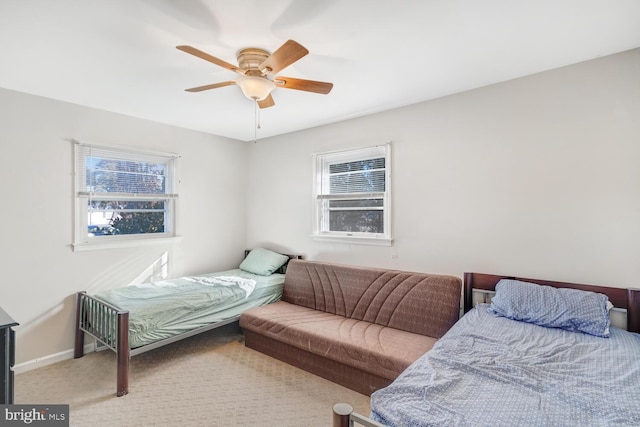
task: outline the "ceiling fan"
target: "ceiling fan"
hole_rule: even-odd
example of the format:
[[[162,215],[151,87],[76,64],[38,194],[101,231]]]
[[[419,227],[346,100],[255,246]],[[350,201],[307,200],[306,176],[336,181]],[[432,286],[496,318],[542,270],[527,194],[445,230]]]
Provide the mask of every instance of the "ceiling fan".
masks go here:
[[[292,40],[288,40],[272,54],[263,49],[250,47],[238,51],[237,56],[238,66],[236,66],[190,46],[185,45],[177,46],[178,49],[241,75],[238,79],[185,89],[189,92],[198,92],[233,85],[238,85],[246,97],[256,102],[260,108],[267,108],[275,105],[271,92],[277,87],[300,90],[322,94],[328,94],[333,87],[332,83],[278,76],[272,76],[306,55],[310,52],[298,43]]]

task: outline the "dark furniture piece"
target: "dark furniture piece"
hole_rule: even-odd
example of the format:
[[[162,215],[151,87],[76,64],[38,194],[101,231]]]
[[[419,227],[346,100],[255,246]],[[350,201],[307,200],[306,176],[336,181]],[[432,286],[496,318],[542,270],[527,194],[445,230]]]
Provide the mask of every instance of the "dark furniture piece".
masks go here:
[[[12,404],[14,397],[14,376],[13,367],[15,363],[15,333],[12,327],[19,325],[0,307],[0,339],[2,343],[0,349],[0,365],[2,368],[2,388],[0,391],[0,404]]]

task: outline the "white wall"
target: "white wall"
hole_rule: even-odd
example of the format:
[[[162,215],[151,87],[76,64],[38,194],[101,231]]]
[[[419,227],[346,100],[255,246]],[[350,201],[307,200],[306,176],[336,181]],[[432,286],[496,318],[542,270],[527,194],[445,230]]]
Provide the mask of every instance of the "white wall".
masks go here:
[[[143,280],[151,267],[164,257],[168,262],[168,276],[203,273],[238,266],[245,248],[245,178],[246,143],[7,90],[0,89],[0,141],[3,157],[0,179],[2,238],[0,242],[2,265],[0,304],[17,322],[17,366],[53,356],[68,357],[73,346],[74,293],[82,290],[95,291]],[[179,210],[182,239],[174,244],[75,253],[71,248],[73,224],[72,138],[90,142],[123,145],[180,154],[179,168],[180,190]]]
[[[73,340],[73,294],[80,290],[94,291],[141,280],[163,255],[168,259],[169,275],[196,274],[238,265],[244,248],[263,245],[316,260],[459,275],[466,271],[491,272],[581,282],[639,287],[640,231],[640,50],[636,50],[400,109],[250,143],[241,142],[20,93],[0,89],[0,142],[4,156],[0,177],[3,207],[0,211],[2,268],[0,303],[18,322],[17,364],[27,365],[70,356]],[[105,251],[73,252],[71,247],[73,223],[72,164],[71,138],[103,143],[135,146],[180,154],[180,207],[182,240],[175,244]],[[311,239],[311,157],[313,153],[370,145],[393,140],[393,224],[395,240],[391,248],[318,242]]]
[[[263,140],[249,146],[249,183],[247,223],[247,246],[267,244],[307,255],[307,259],[458,275],[466,271],[517,275],[578,282],[640,287],[640,139],[640,49],[635,50],[391,111]],[[378,144],[389,140],[393,142],[393,247],[383,247],[320,242],[311,239],[312,153]]]

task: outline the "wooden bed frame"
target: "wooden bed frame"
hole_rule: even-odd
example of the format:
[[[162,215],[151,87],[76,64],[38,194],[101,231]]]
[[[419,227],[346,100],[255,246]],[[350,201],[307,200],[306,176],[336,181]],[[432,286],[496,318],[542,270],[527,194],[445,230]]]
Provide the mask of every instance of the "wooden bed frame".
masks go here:
[[[508,276],[477,273],[464,273],[463,301],[465,314],[473,307],[473,290],[490,291],[495,291],[495,287],[498,282],[503,279],[510,279],[550,286],[557,288],[569,288],[595,292],[604,294],[608,296],[610,302],[617,308],[626,310],[627,314],[627,331],[640,333],[640,289],[633,289],[582,284],[516,277],[517,276]]]
[[[86,333],[91,336],[97,341],[116,353],[117,365],[117,378],[116,393],[118,397],[128,394],[129,372],[129,361],[130,357],[155,349],[198,334],[238,321],[239,315],[161,340],[142,346],[131,349],[129,347],[129,312],[88,295],[84,290],[76,294],[76,320],[74,354],[75,359],[84,357],[84,337]],[[291,259],[302,259],[302,255],[293,255],[285,254]],[[286,264],[275,272],[284,274],[286,270]],[[246,250],[244,255],[247,256],[250,251]]]
[[[616,308],[626,310],[626,320],[627,330],[631,332],[640,333],[640,289],[633,289],[582,284],[516,277],[516,276],[497,275],[480,273],[464,273],[463,298],[464,314],[473,308],[473,295],[474,291],[494,292],[496,284],[503,279],[510,279],[517,280],[560,288],[569,288],[595,292],[607,295],[610,301]],[[356,424],[368,427],[384,427],[383,425],[355,412],[349,404],[340,403],[333,406],[333,427],[352,427]]]

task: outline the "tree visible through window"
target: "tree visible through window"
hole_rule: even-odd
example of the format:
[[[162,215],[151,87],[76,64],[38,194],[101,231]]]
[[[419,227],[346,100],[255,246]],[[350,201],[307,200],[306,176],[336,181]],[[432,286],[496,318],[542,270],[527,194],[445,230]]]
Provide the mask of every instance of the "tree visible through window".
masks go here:
[[[124,235],[174,235],[174,216],[176,195],[173,190],[175,156],[140,153],[120,149],[76,144],[76,166],[77,230],[76,243],[87,242],[97,237]]]
[[[358,237],[390,239],[390,217],[389,200],[390,144],[380,146],[334,153],[316,155],[316,212],[317,222],[315,234],[319,236]]]

